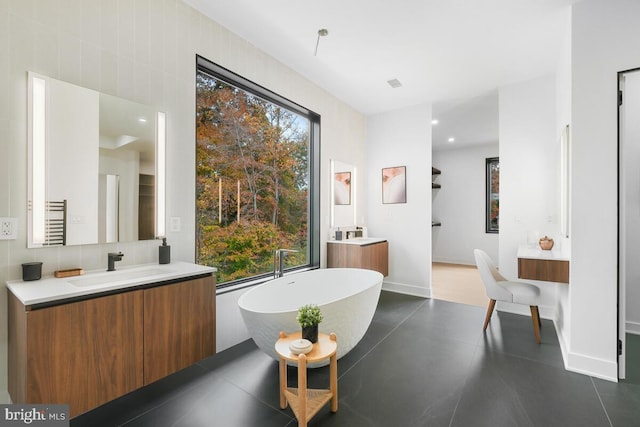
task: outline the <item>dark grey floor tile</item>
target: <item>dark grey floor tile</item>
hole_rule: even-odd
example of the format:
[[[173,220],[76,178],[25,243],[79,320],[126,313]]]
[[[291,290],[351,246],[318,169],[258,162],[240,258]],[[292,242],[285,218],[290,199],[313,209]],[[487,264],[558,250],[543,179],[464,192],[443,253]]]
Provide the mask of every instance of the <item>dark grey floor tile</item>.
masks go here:
[[[340,404],[342,408],[347,407],[359,425],[385,426],[448,425],[465,379],[467,370],[475,350],[475,346],[452,340],[434,341],[424,334],[417,333],[410,329],[398,328],[356,365],[344,374],[339,382]]]
[[[438,340],[442,339],[449,340],[451,339],[470,344],[477,344],[482,334],[482,325],[484,317],[484,310],[478,307],[460,304],[440,300],[428,299],[418,309],[409,319],[402,324],[403,329],[409,328],[434,340]]]
[[[466,381],[463,393],[454,415],[452,426],[526,426],[557,427],[609,426],[609,422],[603,409],[590,377],[573,373],[542,363],[478,347],[471,372]]]
[[[103,426],[110,427],[121,425],[130,419],[160,406],[168,401],[188,392],[206,372],[201,366],[195,364],[137,390],[123,396],[84,414],[78,416],[70,420],[70,426],[75,427],[99,427]]]
[[[594,378],[593,381],[609,417],[614,427],[636,427],[640,425],[640,384],[636,384],[623,381],[616,383],[602,380]]]
[[[527,316],[495,311],[486,331],[482,334],[482,338],[479,343],[492,351],[502,352],[559,367],[565,367],[554,326],[552,321],[543,319],[541,330],[541,344],[536,344],[531,317]]]
[[[245,352],[236,354],[223,365],[216,367],[214,372],[226,379],[264,403],[273,407],[278,407],[279,403],[278,389],[278,362],[258,349],[258,347],[251,340],[251,346],[244,345]],[[205,362],[209,367],[209,361]]]
[[[253,426],[278,427],[286,426],[291,421],[291,417],[283,411],[271,407],[259,401],[252,396],[235,385],[222,378],[208,374],[199,381],[196,387],[159,407],[136,418],[125,424],[124,427],[145,426],[151,426],[155,427],[172,426],[196,427],[203,426]]]
[[[636,335],[626,334],[626,378],[616,383],[593,378],[593,382],[601,398],[608,415],[614,427],[637,427],[640,423],[640,336]]]

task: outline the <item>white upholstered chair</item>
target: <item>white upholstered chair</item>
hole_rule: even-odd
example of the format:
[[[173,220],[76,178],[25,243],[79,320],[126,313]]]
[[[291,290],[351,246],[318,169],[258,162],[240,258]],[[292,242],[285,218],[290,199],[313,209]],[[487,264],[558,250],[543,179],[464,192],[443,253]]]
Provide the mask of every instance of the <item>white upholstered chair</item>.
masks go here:
[[[540,345],[540,330],[541,324],[538,307],[540,296],[540,288],[533,284],[517,281],[510,281],[503,277],[498,271],[487,253],[479,249],[475,249],[474,254],[477,266],[486,289],[486,293],[490,300],[485,319],[483,330],[486,330],[496,303],[496,301],[505,301],[511,303],[521,304],[530,306],[530,309],[536,342]]]

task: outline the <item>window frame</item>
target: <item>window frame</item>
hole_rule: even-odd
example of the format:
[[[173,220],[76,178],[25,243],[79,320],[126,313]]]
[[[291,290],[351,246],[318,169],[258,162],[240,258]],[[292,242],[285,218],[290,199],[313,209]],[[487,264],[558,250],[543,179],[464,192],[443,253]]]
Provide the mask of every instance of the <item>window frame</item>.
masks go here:
[[[196,81],[198,72],[207,74],[230,85],[234,86],[262,99],[289,110],[309,120],[309,185],[308,214],[308,264],[289,268],[284,272],[299,270],[315,269],[320,267],[320,165],[321,161],[320,150],[321,116],[311,110],[284,97],[201,56],[196,54]],[[270,272],[232,281],[217,284],[218,289],[241,285],[256,285],[272,278],[274,272]],[[197,248],[194,244],[194,259],[197,259]],[[197,225],[197,209],[194,210],[196,227]],[[194,170],[194,180],[197,180],[196,170]],[[197,82],[195,90],[197,91]]]

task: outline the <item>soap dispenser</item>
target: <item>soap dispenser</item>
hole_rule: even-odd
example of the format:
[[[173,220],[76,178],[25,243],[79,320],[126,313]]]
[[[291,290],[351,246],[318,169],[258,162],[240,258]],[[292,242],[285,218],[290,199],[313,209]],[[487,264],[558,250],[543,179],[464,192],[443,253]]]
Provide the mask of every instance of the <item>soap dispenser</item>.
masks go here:
[[[159,248],[159,264],[169,264],[170,262],[170,246],[166,244],[168,243],[166,241],[166,237],[162,237],[162,244]]]

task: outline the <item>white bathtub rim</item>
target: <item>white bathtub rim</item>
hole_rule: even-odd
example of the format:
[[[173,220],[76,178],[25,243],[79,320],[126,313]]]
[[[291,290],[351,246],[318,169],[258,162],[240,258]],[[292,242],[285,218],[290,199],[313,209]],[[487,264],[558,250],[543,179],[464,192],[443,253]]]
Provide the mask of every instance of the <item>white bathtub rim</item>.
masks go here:
[[[296,312],[298,307],[274,311],[270,310],[249,308],[245,303],[245,299],[250,298],[253,291],[270,285],[273,286],[273,282],[290,280],[293,276],[308,275],[320,271],[332,271],[328,274],[337,274],[345,270],[353,272],[360,271],[364,272],[372,278],[377,278],[366,286],[356,290],[356,292],[329,300],[324,300],[318,303],[310,302],[305,304],[314,304],[319,306],[328,305],[361,293],[382,284],[384,277],[381,273],[372,270],[353,268],[332,268],[330,269],[322,269],[310,270],[281,277],[282,278],[272,279],[259,285],[253,287],[249,290],[241,295],[238,300],[238,305],[241,310],[251,312],[258,314],[282,314]]]

